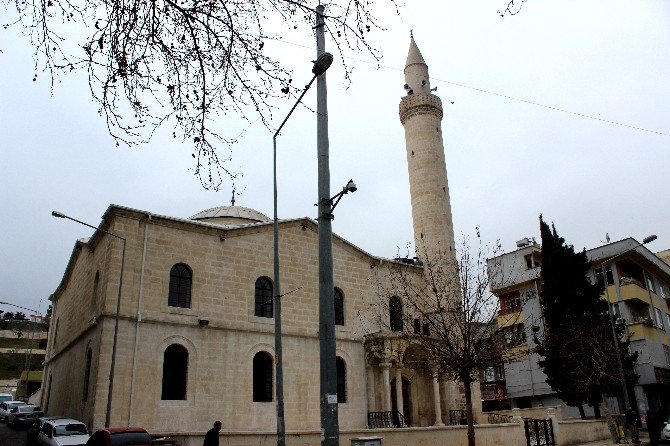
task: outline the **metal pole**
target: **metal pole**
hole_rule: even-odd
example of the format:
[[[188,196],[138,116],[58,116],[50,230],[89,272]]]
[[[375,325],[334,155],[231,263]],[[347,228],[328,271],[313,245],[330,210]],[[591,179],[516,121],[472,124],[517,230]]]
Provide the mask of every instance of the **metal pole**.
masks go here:
[[[332,239],[330,191],[329,154],[326,75],[321,74],[317,80],[317,143],[318,165],[318,203],[319,207],[318,222],[319,248],[319,334],[320,356],[320,394],[321,440],[322,446],[339,446],[337,393],[336,386],[336,363],[334,317],[334,306],[333,299],[334,293],[332,251]],[[316,9],[316,27],[317,57],[325,52],[324,21],[324,5],[319,5]]]
[[[284,399],[283,396],[283,364],[281,330],[281,312],[279,262],[278,231],[277,200],[277,167],[276,132],[273,141],[274,197],[274,278],[273,290],[274,292],[275,348],[276,388],[277,433],[277,446],[285,446],[285,441]]]
[[[122,252],[121,267],[117,299],[114,334],[112,352],[107,400],[105,424],[106,428],[110,427],[111,405],[112,401],[115,365],[115,361],[117,346],[118,329],[120,308],[121,294],[123,279],[125,257],[126,239],[118,236],[114,236],[122,240]]]
[[[276,393],[277,429],[277,446],[285,446],[285,426],[284,407],[283,384],[283,363],[281,331],[281,299],[279,265],[279,241],[277,201],[277,137],[285,124],[312,84],[317,75],[315,75],[305,87],[302,93],[273,136],[273,167],[274,189],[274,272],[273,295],[275,327],[275,343]]]
[[[630,405],[628,395],[624,372],[622,363],[619,340],[616,332],[614,316],[612,309],[612,305],[610,302],[606,269],[606,264],[603,267],[603,273],[605,289],[606,298],[608,305],[608,312],[610,319],[616,354],[618,367],[620,375],[620,379],[622,388],[624,405],[623,412],[625,412]]]

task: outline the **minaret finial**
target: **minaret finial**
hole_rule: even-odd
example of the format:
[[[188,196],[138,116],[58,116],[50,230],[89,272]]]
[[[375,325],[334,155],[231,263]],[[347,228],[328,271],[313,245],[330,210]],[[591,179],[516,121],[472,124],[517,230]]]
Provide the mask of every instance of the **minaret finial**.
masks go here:
[[[233,182],[232,187],[232,191],[231,206],[235,206],[235,185]]]
[[[410,32],[410,36],[413,40],[413,29],[411,29]]]

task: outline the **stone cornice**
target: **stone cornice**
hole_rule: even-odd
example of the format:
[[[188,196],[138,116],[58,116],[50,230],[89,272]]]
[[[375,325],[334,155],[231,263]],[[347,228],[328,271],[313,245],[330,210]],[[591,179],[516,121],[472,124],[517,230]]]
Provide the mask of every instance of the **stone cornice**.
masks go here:
[[[410,95],[403,97],[399,105],[399,114],[401,123],[404,125],[409,118],[416,115],[427,114],[431,114],[436,116],[440,119],[442,119],[443,111],[440,98],[433,94],[427,95]]]

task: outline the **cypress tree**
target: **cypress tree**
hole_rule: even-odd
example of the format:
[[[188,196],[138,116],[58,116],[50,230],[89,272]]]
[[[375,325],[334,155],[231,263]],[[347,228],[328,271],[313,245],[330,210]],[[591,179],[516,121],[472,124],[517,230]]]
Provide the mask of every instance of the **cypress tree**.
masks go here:
[[[538,363],[547,376],[547,382],[556,393],[567,405],[578,407],[581,417],[585,418],[583,404],[592,405],[596,418],[600,417],[599,407],[603,394],[621,395],[621,384],[607,301],[600,298],[604,291],[602,282],[591,283],[587,274],[591,267],[585,251],[577,252],[561,238],[552,224],[551,230],[540,215],[540,227],[542,243],[542,256],[541,277],[543,284],[540,294],[540,303],[544,320],[544,333],[541,339],[537,339],[537,352],[544,357]],[[630,355],[624,328],[620,326],[616,329],[628,385],[638,381],[634,371],[637,354]]]

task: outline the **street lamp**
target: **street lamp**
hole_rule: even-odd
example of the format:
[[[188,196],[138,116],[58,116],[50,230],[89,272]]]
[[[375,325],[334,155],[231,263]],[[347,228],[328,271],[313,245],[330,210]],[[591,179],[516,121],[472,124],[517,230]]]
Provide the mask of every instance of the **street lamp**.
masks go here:
[[[279,245],[277,199],[277,137],[292,114],[317,77],[323,75],[333,62],[333,56],[329,53],[323,51],[314,63],[312,70],[313,77],[305,87],[295,103],[273,136],[273,149],[274,213],[274,277],[273,292],[275,328],[276,401],[277,409],[277,446],[285,446],[285,428],[283,386],[283,364],[281,330],[281,301],[279,267]]]
[[[622,362],[621,356],[620,345],[616,331],[614,315],[610,299],[608,288],[608,284],[606,268],[606,264],[616,258],[626,254],[642,245],[649,243],[657,239],[657,235],[651,235],[644,238],[642,242],[633,247],[628,249],[622,253],[610,257],[601,262],[602,267],[603,281],[605,288],[605,293],[608,304],[608,310],[615,347],[622,389],[624,408],[624,413],[630,405]]]
[[[122,242],[122,251],[121,266],[116,306],[115,323],[113,341],[108,391],[105,420],[105,426],[107,429],[110,425],[111,403],[112,399],[114,378],[115,360],[117,347],[117,343],[119,319],[121,295],[122,286],[125,261],[125,257],[126,239],[113,233],[68,216],[58,211],[52,211],[52,216],[71,220],[121,240]]]

